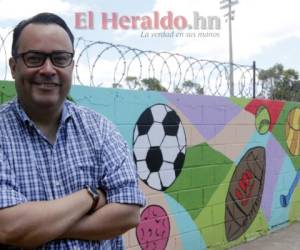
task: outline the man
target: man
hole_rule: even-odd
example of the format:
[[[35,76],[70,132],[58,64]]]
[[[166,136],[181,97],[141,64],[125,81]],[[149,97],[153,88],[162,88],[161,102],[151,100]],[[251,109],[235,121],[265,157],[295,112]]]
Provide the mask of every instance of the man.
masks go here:
[[[76,105],[65,99],[70,89],[74,64],[74,38],[70,30],[61,18],[51,13],[42,13],[20,23],[16,27],[13,34],[12,55],[9,62],[17,93],[17,98],[3,106],[0,111],[0,204],[0,249],[16,249],[27,248],[50,249],[123,249],[121,234],[139,223],[139,208],[144,205],[144,197],[138,188],[136,172],[127,145],[109,121],[99,114]]]

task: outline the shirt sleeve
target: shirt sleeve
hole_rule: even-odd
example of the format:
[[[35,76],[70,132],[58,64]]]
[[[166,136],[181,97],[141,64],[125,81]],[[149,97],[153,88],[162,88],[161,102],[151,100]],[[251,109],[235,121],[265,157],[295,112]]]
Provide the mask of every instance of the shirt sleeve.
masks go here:
[[[27,200],[25,196],[21,194],[21,193],[16,185],[16,178],[14,169],[10,166],[6,157],[0,148],[0,208],[4,208],[14,206],[18,204],[27,202]]]
[[[132,154],[131,154],[127,144],[123,138],[117,130],[113,127],[108,134],[103,144],[101,155],[101,166],[103,166],[105,170],[105,174],[101,182],[106,192],[107,198],[107,203],[119,203],[134,204],[142,206],[146,205],[145,204],[145,199],[144,195],[141,191],[138,186],[138,177],[135,165],[132,158]]]

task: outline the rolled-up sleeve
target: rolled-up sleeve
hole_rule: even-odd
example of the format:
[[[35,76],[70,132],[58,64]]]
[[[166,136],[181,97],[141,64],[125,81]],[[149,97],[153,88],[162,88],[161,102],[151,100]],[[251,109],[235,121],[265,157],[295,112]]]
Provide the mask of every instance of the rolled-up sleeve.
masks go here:
[[[27,202],[27,200],[25,196],[21,194],[21,193],[18,188],[15,181],[16,180],[15,173],[14,169],[9,165],[7,159],[5,155],[0,148],[0,208],[4,208],[14,206],[21,203]]]
[[[115,128],[113,128],[108,134],[103,144],[101,155],[101,166],[103,166],[105,170],[105,175],[101,182],[106,192],[107,198],[107,203],[119,203],[134,204],[142,206],[146,205],[145,204],[145,199],[144,195],[141,191],[138,186],[138,177],[135,165],[133,161],[132,156],[127,144],[123,138]]]

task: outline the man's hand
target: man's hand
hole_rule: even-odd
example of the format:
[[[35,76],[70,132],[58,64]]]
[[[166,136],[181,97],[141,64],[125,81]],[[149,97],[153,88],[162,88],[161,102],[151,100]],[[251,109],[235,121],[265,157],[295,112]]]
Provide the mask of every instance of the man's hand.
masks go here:
[[[82,190],[57,200],[47,201],[30,202],[3,209],[0,209],[0,243],[25,248],[30,248],[39,246],[57,238],[84,217],[89,210],[92,204],[92,201],[89,195],[85,189]]]
[[[98,194],[99,192],[100,198],[94,212],[91,214],[84,216],[67,231],[62,234],[58,239],[69,239],[92,240],[103,240],[112,238],[122,234],[133,227],[135,227],[139,222],[139,211],[140,207],[135,205],[112,203],[107,205],[106,195],[104,191],[100,189],[97,189]]]
[[[75,224],[66,232],[59,237],[61,239],[68,239],[91,240],[103,240],[110,239],[114,237],[118,236],[124,233],[130,229],[138,225],[140,216],[140,207],[136,205],[126,204],[113,203],[109,203],[97,210],[92,214],[84,217]]]

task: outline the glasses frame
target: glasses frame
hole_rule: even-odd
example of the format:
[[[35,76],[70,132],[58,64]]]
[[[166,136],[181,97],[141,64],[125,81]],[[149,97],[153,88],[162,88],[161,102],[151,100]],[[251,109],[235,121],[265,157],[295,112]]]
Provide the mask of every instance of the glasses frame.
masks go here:
[[[48,58],[49,58],[53,66],[60,68],[65,68],[71,65],[74,56],[74,52],[63,51],[57,50],[58,51],[53,51],[50,53],[46,53],[42,51],[34,50],[30,50],[28,51],[14,55],[14,58],[17,59],[21,57],[22,58],[25,65],[29,68],[38,68],[44,65],[47,59]],[[25,56],[29,54],[30,53],[36,53],[44,56],[44,58],[40,65],[35,66],[29,65],[26,62]],[[62,53],[70,55],[70,62],[66,65],[63,66],[59,65],[56,64],[53,58],[53,56],[58,54],[61,53]]]

